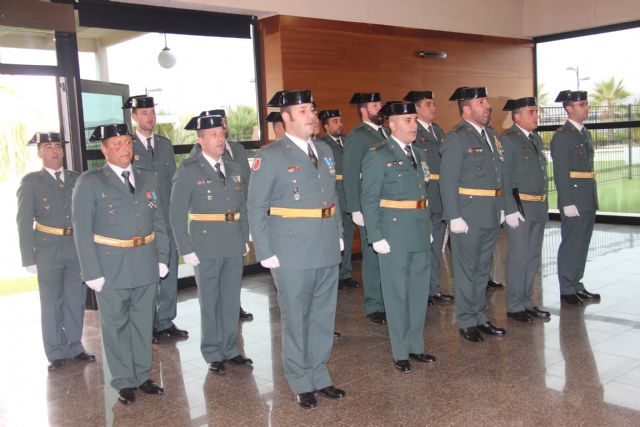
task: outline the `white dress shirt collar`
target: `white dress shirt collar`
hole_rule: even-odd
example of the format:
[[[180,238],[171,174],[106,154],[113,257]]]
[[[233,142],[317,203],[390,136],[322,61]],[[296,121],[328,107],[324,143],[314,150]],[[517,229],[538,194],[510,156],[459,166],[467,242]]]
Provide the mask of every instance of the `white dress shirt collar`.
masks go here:
[[[203,151],[202,154],[205,159],[211,166],[215,171],[215,164],[218,163],[220,164],[220,169],[225,176],[226,176],[226,171],[222,156],[217,160],[214,159],[208,155]]]
[[[147,138],[151,138],[150,141],[151,147],[154,148],[155,148],[154,139],[154,137],[152,133],[151,137],[147,137],[142,134],[137,130],[136,131],[136,135],[144,147],[148,149],[147,144]]]
[[[107,163],[109,167],[113,170],[117,177],[124,183],[125,183],[124,179],[122,176],[122,172],[125,171],[129,171],[129,180],[134,187],[135,187],[135,177],[132,170],[132,166],[130,163],[126,168],[122,168],[113,164],[109,163]]]
[[[46,167],[42,167],[54,178],[54,180],[56,179],[55,174],[57,172],[61,172],[61,179],[64,183],[64,171],[63,167],[59,168],[58,170],[54,170]]]
[[[285,132],[285,136],[289,138],[295,145],[301,149],[304,153],[308,155],[308,150],[307,146],[310,145],[316,156],[318,158],[318,154],[315,146],[313,143],[312,138],[311,138],[307,141],[302,140],[302,139]]]

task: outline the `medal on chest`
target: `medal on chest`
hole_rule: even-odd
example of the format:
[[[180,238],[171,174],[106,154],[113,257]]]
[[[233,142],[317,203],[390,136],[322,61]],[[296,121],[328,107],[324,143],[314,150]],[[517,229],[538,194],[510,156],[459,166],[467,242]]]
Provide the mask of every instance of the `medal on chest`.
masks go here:
[[[503,162],[504,160],[504,150],[498,138],[494,136],[494,142],[499,155],[500,161]]]
[[[428,182],[430,177],[430,172],[427,161],[421,161],[421,167],[423,171],[424,174],[424,178],[425,182]]]
[[[157,196],[155,192],[153,191],[151,192],[147,192],[145,193],[148,203],[148,207],[152,209],[158,208],[157,207]]]

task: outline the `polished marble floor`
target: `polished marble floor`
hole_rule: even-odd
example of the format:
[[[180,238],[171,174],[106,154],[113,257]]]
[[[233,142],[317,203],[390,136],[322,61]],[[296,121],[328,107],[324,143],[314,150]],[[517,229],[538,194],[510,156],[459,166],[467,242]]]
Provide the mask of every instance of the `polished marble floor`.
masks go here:
[[[360,311],[361,290],[339,291],[336,323],[343,337],[335,341],[330,367],[335,384],[347,390],[347,398],[338,402],[319,398],[320,407],[312,411],[299,408],[283,377],[281,362],[279,312],[270,275],[258,275],[245,278],[241,305],[254,314],[256,320],[240,325],[241,338],[246,355],[254,360],[253,368],[229,366],[226,376],[210,375],[199,351],[199,321],[198,304],[195,289],[180,291],[177,324],[192,333],[186,341],[165,341],[155,346],[152,377],[166,388],[163,396],[140,395],[134,405],[125,407],[117,403],[115,391],[109,387],[96,312],[87,312],[84,342],[88,350],[97,355],[97,363],[70,362],[57,372],[49,373],[40,340],[38,296],[35,292],[0,298],[0,321],[3,327],[0,357],[0,426],[99,426],[103,425],[170,426],[236,425],[257,426],[277,425],[398,426],[454,425],[465,426],[522,426],[535,425],[640,426],[640,227],[598,225],[594,234],[584,281],[588,289],[602,293],[602,302],[581,307],[560,307],[554,255],[560,240],[559,223],[550,223],[546,231],[541,284],[537,284],[536,300],[553,314],[549,321],[523,324],[506,319],[504,289],[487,294],[489,317],[509,331],[504,338],[487,338],[484,343],[474,344],[461,339],[455,326],[453,306],[429,307],[425,331],[426,351],[438,357],[436,365],[414,365],[411,374],[401,374],[393,368],[386,328],[367,321]],[[494,259],[493,276],[498,280],[504,280],[503,260],[507,241],[501,234]],[[452,291],[451,268],[447,257],[442,267],[443,290]]]

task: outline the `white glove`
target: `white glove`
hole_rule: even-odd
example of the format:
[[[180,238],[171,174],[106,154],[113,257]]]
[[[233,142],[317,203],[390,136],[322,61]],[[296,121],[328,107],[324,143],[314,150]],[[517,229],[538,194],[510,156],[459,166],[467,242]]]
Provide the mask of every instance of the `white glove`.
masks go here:
[[[263,267],[271,269],[280,267],[280,264],[278,259],[276,255],[273,256],[264,260],[260,261],[260,263]]]
[[[362,213],[359,211],[357,211],[352,213],[352,222],[359,226],[364,226],[364,219]]]
[[[381,240],[373,243],[373,250],[379,254],[386,254],[390,253],[390,247],[385,238]]]
[[[518,227],[520,221],[524,222],[525,220],[523,216],[521,215],[519,211],[516,211],[516,212],[506,215],[505,219],[507,224],[510,228],[514,229]]]
[[[339,240],[339,247],[341,252],[344,251],[344,241],[341,237]]]
[[[194,266],[194,267],[198,265],[199,265],[200,261],[195,252],[193,252],[183,256],[184,261],[189,265]]]
[[[249,255],[247,254],[250,252],[250,248],[247,242],[245,245],[245,252],[243,254],[243,256]]]
[[[102,289],[104,285],[105,281],[104,277],[99,277],[99,278],[91,280],[85,282],[88,287],[99,293]]]
[[[575,217],[580,216],[579,212],[576,206],[574,205],[564,206],[563,209],[564,215],[567,217]]]
[[[505,221],[505,212],[504,210],[500,210],[500,224],[503,224]]]
[[[450,231],[455,234],[466,233],[468,232],[469,228],[465,220],[461,217],[453,219],[450,222]]]
[[[37,275],[37,267],[34,263],[34,265],[26,266],[24,267],[27,272],[34,275]]]
[[[434,238],[433,240],[433,236],[434,235],[430,234],[430,243],[433,243]]]
[[[168,274],[169,273],[169,269],[167,265],[163,263],[158,263],[158,266],[159,276],[161,279],[165,278]]]

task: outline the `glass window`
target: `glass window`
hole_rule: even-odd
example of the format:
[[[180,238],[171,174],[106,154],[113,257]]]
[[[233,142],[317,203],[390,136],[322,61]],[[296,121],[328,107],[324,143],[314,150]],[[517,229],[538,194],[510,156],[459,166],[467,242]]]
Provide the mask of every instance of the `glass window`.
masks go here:
[[[600,128],[591,130],[595,150],[594,167],[598,184],[599,211],[636,215],[640,213],[640,129],[629,122],[640,120],[640,75],[637,71],[640,67],[640,58],[628,52],[630,40],[640,40],[640,28],[635,28],[586,36],[536,43],[536,53],[538,88],[538,99],[541,110],[539,123],[541,127],[540,132],[549,162],[549,205],[552,210],[556,208],[557,195],[553,181],[552,159],[549,154],[549,145],[555,129],[567,120],[567,115],[560,103],[553,102],[560,90],[586,90],[589,96],[589,114],[585,124],[598,124]]]
[[[38,30],[16,27],[0,26],[0,63],[9,64],[39,65],[56,66],[57,61],[54,31]]]

